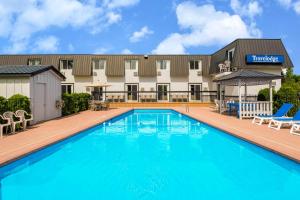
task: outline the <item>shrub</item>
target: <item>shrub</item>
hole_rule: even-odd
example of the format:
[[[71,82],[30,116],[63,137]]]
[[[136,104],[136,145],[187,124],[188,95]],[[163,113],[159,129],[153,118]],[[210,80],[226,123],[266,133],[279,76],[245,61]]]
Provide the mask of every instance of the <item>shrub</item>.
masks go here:
[[[260,101],[268,101],[270,100],[270,96],[269,92],[270,92],[269,88],[265,88],[265,89],[260,90],[258,94],[257,100]],[[276,96],[276,93],[274,89],[273,90],[273,99],[274,101],[274,97]]]
[[[64,116],[83,111],[88,109],[88,101],[90,98],[90,94],[86,93],[76,93],[70,94],[64,93],[66,94],[63,94],[62,98],[64,102],[64,105],[62,109],[62,113]]]
[[[0,114],[2,114],[7,111],[7,99],[1,96],[0,97]]]
[[[31,112],[30,107],[30,102],[29,98],[23,95],[19,94],[16,94],[7,99],[7,111],[11,111],[14,112],[18,110],[24,110],[29,113]]]

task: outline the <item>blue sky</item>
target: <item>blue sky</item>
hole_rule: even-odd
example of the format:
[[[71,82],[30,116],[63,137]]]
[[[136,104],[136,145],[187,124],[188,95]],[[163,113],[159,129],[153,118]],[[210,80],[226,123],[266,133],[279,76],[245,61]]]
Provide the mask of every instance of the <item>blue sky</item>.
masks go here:
[[[131,54],[149,54],[153,53],[160,54],[210,54],[237,38],[281,38],[285,45],[294,63],[296,73],[300,74],[300,50],[299,46],[300,24],[300,0],[192,0],[188,1],[182,0],[9,0],[0,0],[0,50],[2,54],[43,53],[68,53]]]

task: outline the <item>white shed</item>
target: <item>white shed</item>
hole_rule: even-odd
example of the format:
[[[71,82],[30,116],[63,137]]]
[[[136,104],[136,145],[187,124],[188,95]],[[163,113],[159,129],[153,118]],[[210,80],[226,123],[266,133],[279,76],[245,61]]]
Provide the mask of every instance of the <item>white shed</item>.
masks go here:
[[[35,123],[56,118],[61,116],[61,108],[56,103],[61,101],[61,82],[65,79],[64,75],[59,72],[55,67],[51,66],[25,66],[0,66],[0,96],[8,98],[16,94],[21,94],[26,96],[30,98],[31,106],[31,111],[33,115],[34,119],[33,123]]]

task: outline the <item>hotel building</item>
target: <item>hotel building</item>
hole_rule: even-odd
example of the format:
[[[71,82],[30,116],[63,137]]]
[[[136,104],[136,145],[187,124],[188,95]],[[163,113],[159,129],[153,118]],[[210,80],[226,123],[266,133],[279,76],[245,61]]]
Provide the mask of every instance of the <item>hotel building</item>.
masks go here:
[[[125,102],[130,101],[145,101],[172,102],[181,101],[208,102],[216,98],[220,87],[212,81],[218,77],[240,70],[251,70],[280,75],[288,68],[293,66],[292,62],[281,40],[279,39],[237,39],[223,48],[212,54],[208,55],[122,55],[71,54],[53,54],[45,55],[41,54],[31,55],[0,55],[0,65],[51,65],[60,70],[66,77],[62,84],[62,91],[70,93],[75,92],[85,92],[92,93],[94,97],[104,100]],[[247,91],[248,95],[256,96],[260,89],[268,87],[268,85],[263,85],[259,86],[249,86]],[[226,88],[225,95],[229,98],[237,96],[237,88],[233,86]],[[282,84],[280,79],[273,82],[273,87],[278,90]]]

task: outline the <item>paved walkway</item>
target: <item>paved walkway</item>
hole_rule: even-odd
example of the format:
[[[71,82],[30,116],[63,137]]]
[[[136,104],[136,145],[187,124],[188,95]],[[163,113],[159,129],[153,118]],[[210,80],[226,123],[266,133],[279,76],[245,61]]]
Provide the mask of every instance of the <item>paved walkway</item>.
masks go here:
[[[240,120],[233,116],[222,115],[216,112],[210,108],[198,108],[190,108],[188,113],[184,108],[174,108],[178,111],[188,115],[196,119],[206,123],[210,125],[220,129],[230,134],[251,142],[255,144],[285,156],[296,161],[300,163],[300,136],[294,135],[289,133],[289,129],[282,129],[278,131],[273,129],[268,128],[267,124],[259,126],[251,123],[251,120]]]
[[[120,108],[107,111],[87,111],[74,115],[50,121],[36,125],[27,130],[5,138],[0,141],[0,166],[39,149],[43,147],[64,139],[92,126],[98,124],[122,113],[129,111],[132,108]],[[278,131],[269,128],[265,125],[261,126],[251,124],[251,120],[240,120],[234,117],[225,116],[215,112],[210,108],[196,107],[190,108],[188,113],[183,107],[178,107],[174,109],[213,126],[223,130],[231,134],[286,156],[300,163],[300,136],[296,136],[289,133],[289,129],[285,129]]]
[[[5,137],[4,139],[0,140],[0,166],[4,164],[14,160],[22,156],[26,155],[43,147],[64,139],[90,127],[105,121],[118,115],[122,113],[126,112],[130,110],[129,108],[121,108],[119,109],[113,109],[106,111],[85,111],[78,114],[73,115],[53,120],[32,126],[31,128],[25,131],[17,133],[17,134]]]

